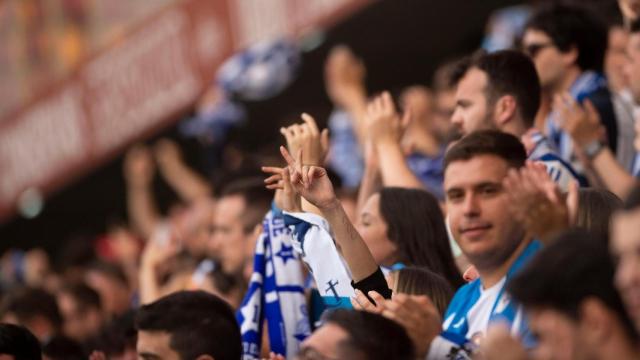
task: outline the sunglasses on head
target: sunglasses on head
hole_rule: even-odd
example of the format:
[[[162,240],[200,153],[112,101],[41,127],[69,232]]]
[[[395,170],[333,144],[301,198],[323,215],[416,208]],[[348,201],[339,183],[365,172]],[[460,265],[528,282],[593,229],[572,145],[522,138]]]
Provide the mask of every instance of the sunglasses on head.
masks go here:
[[[522,51],[530,57],[533,58],[542,50],[548,47],[551,47],[555,45],[552,43],[539,43],[537,44],[531,44],[523,47]]]

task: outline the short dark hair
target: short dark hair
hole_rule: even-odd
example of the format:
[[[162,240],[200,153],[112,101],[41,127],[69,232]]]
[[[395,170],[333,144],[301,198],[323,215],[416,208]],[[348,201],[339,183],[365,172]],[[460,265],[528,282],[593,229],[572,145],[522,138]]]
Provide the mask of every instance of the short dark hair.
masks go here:
[[[60,293],[65,293],[72,297],[77,304],[79,311],[83,313],[92,308],[99,311],[102,309],[101,300],[99,293],[95,290],[84,283],[79,282],[66,285],[60,290]]]
[[[519,139],[510,134],[495,130],[482,130],[466,135],[456,143],[446,152],[444,162],[444,170],[453,162],[458,161],[466,161],[480,155],[494,155],[500,157],[508,163],[509,167],[518,168],[524,166],[527,156],[524,146]]]
[[[626,313],[624,305],[614,285],[615,268],[608,254],[607,246],[587,232],[579,229],[569,231],[562,234],[551,244],[542,249],[521,272],[516,275],[507,285],[507,291],[518,301],[526,307],[535,308],[550,308],[560,312],[575,320],[580,320],[580,305],[586,298],[595,298],[603,302],[605,306],[615,313],[621,322],[630,338],[635,340],[636,334],[633,324]]]
[[[223,187],[218,198],[222,198],[230,196],[239,196],[243,198],[245,205],[245,209],[243,213],[242,219],[245,232],[252,232],[256,225],[261,223],[264,217],[269,210],[274,195],[271,191],[265,188],[263,178],[259,177],[249,177],[234,180]]]
[[[0,354],[12,355],[17,360],[42,360],[40,343],[36,337],[27,329],[21,326],[4,323],[0,323]]]
[[[201,291],[179,291],[164,297],[150,304],[142,306],[139,310],[136,317],[136,328],[140,331],[162,331],[170,334],[170,347],[179,354],[183,360],[194,359],[201,355],[209,355],[218,360],[237,360],[241,358],[242,347],[240,333],[233,311],[229,305],[217,296]]]
[[[37,316],[41,316],[48,320],[56,331],[60,331],[63,323],[63,319],[59,310],[55,297],[43,289],[26,287],[11,292],[3,300],[0,310],[1,315],[11,314],[15,316],[20,323],[26,323]]]
[[[578,52],[576,63],[580,69],[584,71],[589,70],[602,71],[608,42],[608,33],[605,24],[589,10],[581,6],[560,4],[555,4],[543,7],[529,20],[526,28],[541,31],[550,37],[555,46],[562,52],[567,52],[574,46]]]
[[[588,231],[598,238],[607,242],[609,233],[610,221],[614,212],[622,208],[623,203],[621,199],[611,192],[604,189],[584,188],[579,190],[579,195],[578,206],[575,225]]]
[[[86,353],[81,344],[65,336],[54,336],[43,345],[42,352],[48,360],[82,360],[87,359],[88,354]]]
[[[337,309],[327,312],[323,317],[324,323],[335,324],[347,332],[349,338],[339,344],[340,348],[344,355],[348,355],[348,358],[363,358],[369,360],[384,360],[388,359],[407,360],[416,358],[413,345],[404,328],[399,324],[380,315],[367,312],[342,309]]]
[[[517,103],[518,111],[527,128],[533,126],[535,118],[540,106],[541,88],[540,81],[535,66],[530,58],[521,52],[513,50],[502,50],[490,53],[479,51],[465,59],[459,61],[452,75],[452,82],[456,84],[463,78],[470,69],[476,68],[484,72],[488,79],[485,91],[488,103],[495,103],[501,96],[510,95],[514,97]]]

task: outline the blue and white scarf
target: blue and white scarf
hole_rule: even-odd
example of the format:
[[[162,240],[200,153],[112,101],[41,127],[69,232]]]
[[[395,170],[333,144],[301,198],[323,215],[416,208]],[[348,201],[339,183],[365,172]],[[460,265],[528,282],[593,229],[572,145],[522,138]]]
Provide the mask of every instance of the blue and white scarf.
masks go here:
[[[309,213],[291,213],[285,212],[285,222],[293,234],[293,247],[301,256],[303,261],[309,269],[317,285],[319,293],[328,308],[351,308],[350,298],[356,295],[351,285],[352,277],[344,260],[341,256],[335,244],[328,224],[325,219],[317,215]]]
[[[574,180],[578,182],[582,186],[588,186],[586,179],[578,174],[569,163],[561,158],[545,136],[540,132],[535,130],[530,133],[530,139],[534,145],[528,156],[528,160],[542,162],[546,166],[548,174],[551,178],[559,187],[563,191],[568,191],[570,182]]]
[[[266,318],[271,351],[286,357],[291,357],[298,353],[300,344],[310,333],[310,328],[304,291],[304,280],[300,261],[293,250],[291,233],[285,226],[282,212],[274,205],[263,221],[263,231],[257,242],[254,260],[254,269],[248,290],[236,315],[241,331],[243,346],[243,360],[252,360],[260,358],[263,325]]]

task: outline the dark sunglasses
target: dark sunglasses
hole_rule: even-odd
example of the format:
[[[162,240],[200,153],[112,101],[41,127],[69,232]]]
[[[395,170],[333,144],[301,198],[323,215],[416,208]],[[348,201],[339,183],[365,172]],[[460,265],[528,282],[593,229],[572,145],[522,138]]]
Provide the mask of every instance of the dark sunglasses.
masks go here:
[[[538,44],[531,44],[523,47],[522,51],[527,55],[532,58],[533,58],[542,50],[548,47],[551,47],[555,45],[552,43],[540,43]]]

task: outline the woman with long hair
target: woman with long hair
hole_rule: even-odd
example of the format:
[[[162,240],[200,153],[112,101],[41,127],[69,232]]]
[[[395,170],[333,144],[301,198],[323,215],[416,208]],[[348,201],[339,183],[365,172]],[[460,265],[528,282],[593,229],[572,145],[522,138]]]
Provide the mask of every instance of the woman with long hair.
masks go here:
[[[385,267],[391,268],[397,265],[424,267],[444,277],[455,290],[465,283],[464,282],[455,263],[447,235],[444,218],[438,202],[434,196],[424,190],[403,188],[387,187],[372,195],[363,206],[357,226],[358,231],[367,245],[377,263]]]

